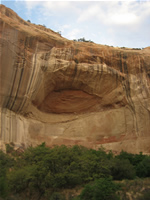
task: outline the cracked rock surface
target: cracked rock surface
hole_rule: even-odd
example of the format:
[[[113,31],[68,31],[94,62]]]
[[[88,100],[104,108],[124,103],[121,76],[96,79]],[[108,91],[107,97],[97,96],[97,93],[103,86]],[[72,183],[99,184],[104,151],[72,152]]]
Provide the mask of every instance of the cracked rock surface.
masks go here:
[[[65,39],[57,33],[40,25],[35,25],[25,21],[10,9],[0,4],[1,19],[0,20],[0,54],[1,58],[0,77],[1,84],[0,95],[1,130],[0,135],[0,148],[4,148],[4,144],[12,142],[17,146],[22,146],[36,145],[45,142],[49,146],[65,144],[66,145],[83,145],[92,148],[99,148],[102,144],[106,149],[118,152],[124,150],[133,153],[150,153],[150,47],[141,50],[126,48],[118,48],[101,45],[93,43],[77,42]]]

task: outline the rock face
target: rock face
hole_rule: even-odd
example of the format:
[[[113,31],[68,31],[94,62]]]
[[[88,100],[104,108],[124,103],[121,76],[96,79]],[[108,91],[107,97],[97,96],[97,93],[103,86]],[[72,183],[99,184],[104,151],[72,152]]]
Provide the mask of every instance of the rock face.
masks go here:
[[[0,4],[1,15],[0,26],[0,40],[1,46],[0,51],[1,61],[0,74],[1,84],[0,94],[1,116],[1,132],[0,134],[1,148],[4,148],[4,144],[12,142],[19,146],[23,145],[27,146],[40,144],[45,141],[48,146],[64,144],[69,145],[77,144],[86,146],[92,148],[98,148],[102,145],[106,148],[117,152],[123,150],[134,153],[142,152],[146,153],[150,153],[150,47],[141,50],[124,48],[117,48],[86,42],[80,42],[70,41],[62,37],[57,33],[40,25],[35,25],[21,19],[16,13]]]

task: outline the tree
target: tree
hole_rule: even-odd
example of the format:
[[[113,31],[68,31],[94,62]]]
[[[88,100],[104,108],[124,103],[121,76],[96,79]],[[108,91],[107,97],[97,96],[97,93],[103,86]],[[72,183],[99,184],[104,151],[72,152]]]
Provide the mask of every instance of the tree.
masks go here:
[[[113,182],[111,178],[102,178],[97,180],[92,184],[87,184],[84,188],[79,196],[79,199],[82,200],[113,200],[119,199],[120,198],[116,195],[116,191],[120,189],[119,185]]]
[[[122,150],[120,154],[116,156],[116,158],[121,159],[128,159],[133,166],[137,166],[145,157],[146,156],[141,153],[143,152],[141,152],[138,154],[134,154],[123,151]]]
[[[22,168],[17,170],[16,170],[9,173],[8,176],[8,183],[11,190],[12,191],[14,192],[12,193],[19,193],[26,190],[28,188],[28,184],[30,179],[30,174],[28,169],[26,168]]]
[[[49,200],[65,200],[65,197],[61,194],[57,192],[55,192],[50,196]]]
[[[0,149],[0,197],[4,197],[8,195],[8,189],[9,191],[7,180],[7,173],[11,167],[13,167],[15,163],[14,159],[10,157],[10,156],[6,154],[2,151]]]
[[[138,177],[150,177],[150,156],[147,156],[137,165],[136,169],[136,173]]]
[[[135,171],[134,166],[130,163],[128,159],[121,159],[115,158],[112,160],[111,173],[111,174],[115,180],[129,179],[133,179],[135,176]]]

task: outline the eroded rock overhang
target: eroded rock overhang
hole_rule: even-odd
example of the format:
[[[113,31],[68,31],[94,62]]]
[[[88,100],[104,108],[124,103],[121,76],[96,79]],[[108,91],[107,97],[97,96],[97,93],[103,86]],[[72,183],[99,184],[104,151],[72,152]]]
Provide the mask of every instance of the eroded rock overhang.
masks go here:
[[[25,146],[38,144],[45,141],[48,146],[59,144],[64,144],[68,145],[79,144],[97,149],[102,143],[107,149],[119,150],[123,149],[132,152],[149,152],[150,137],[149,133],[150,129],[150,49],[146,48],[142,50],[126,49],[116,48],[90,43],[86,43],[70,41],[62,37],[53,31],[25,22],[13,14],[10,15],[7,9],[7,16],[4,8],[2,15],[3,20],[0,27],[1,33],[1,59],[2,63],[1,68],[1,89],[0,93],[1,109],[1,143],[13,142],[19,145],[25,144]]]

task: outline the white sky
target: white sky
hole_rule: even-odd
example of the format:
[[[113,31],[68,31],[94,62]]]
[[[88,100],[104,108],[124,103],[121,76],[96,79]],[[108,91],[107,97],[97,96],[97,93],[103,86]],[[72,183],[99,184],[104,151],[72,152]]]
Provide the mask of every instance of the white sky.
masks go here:
[[[13,0],[9,1],[3,0],[1,3],[14,10],[21,17],[26,20],[30,19],[32,23],[41,24],[55,31],[61,31],[62,36],[68,39],[78,39],[83,37],[87,40],[91,40],[96,43],[109,45],[112,46],[142,48],[150,46],[150,1],[134,1],[130,0],[122,1],[46,1],[26,0],[22,1],[18,0]]]

